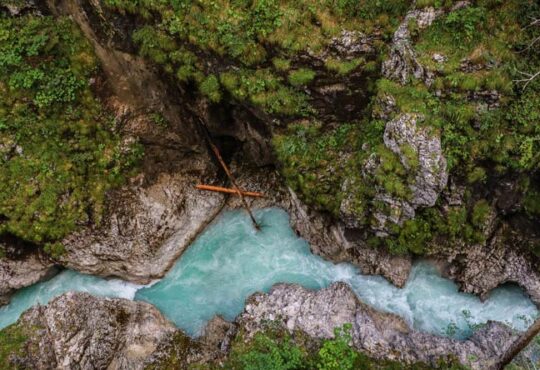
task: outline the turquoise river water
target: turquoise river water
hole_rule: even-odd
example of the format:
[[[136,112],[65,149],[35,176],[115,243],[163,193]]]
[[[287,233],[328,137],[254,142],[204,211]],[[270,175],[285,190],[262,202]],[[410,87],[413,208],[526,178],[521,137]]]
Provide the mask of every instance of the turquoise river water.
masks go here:
[[[149,286],[141,286],[114,279],[107,280],[67,270],[49,280],[18,291],[9,304],[0,308],[0,327],[4,327],[16,321],[23,311],[36,304],[44,304],[54,297],[68,291],[82,291],[101,296],[120,297],[150,302],[179,327],[194,336],[198,335],[207,321],[218,313],[230,321],[243,310],[245,298],[257,291],[268,291],[273,284],[280,282],[297,283],[309,288],[318,289],[337,281],[347,282],[363,301],[381,310],[398,314],[416,329],[436,334],[465,338],[476,325],[492,320],[502,321],[520,330],[525,329],[539,313],[537,309],[518,286],[504,286],[494,290],[487,301],[483,302],[473,295],[461,293],[453,282],[440,276],[434,267],[425,262],[416,263],[404,289],[396,288],[381,277],[361,275],[359,269],[347,263],[334,264],[312,254],[306,241],[298,237],[289,226],[288,215],[282,209],[270,208],[257,211],[256,216],[263,226],[261,231],[255,233],[246,214],[241,211],[229,211],[224,213],[200,235],[163,279]]]

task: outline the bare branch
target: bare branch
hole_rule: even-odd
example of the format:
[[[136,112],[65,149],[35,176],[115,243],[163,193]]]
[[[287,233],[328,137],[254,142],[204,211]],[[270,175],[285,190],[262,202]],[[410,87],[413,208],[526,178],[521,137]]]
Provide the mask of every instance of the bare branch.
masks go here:
[[[516,80],[514,80],[514,82],[519,83],[524,83],[523,88],[524,90],[528,85],[530,83],[540,75],[540,70],[533,74],[520,71],[517,72],[524,76],[525,76],[525,78]]]

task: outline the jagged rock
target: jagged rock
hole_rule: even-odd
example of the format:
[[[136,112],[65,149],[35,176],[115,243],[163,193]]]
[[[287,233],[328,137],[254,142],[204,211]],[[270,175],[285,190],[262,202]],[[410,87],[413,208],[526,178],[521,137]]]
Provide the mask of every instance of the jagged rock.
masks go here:
[[[232,340],[237,331],[236,327],[233,323],[226,321],[222,316],[215,316],[206,324],[201,337],[201,342],[217,351],[220,351],[224,353],[228,352]]]
[[[317,291],[308,290],[298,285],[286,284],[275,285],[268,294],[256,293],[247,300],[245,310],[237,319],[237,323],[248,337],[261,330],[267,321],[274,321],[291,332],[299,330],[314,338],[333,338],[335,327],[340,327],[347,323],[353,324],[351,332],[353,344],[357,349],[367,352],[371,357],[391,359],[408,363],[421,362],[435,364],[439,358],[451,356],[474,369],[490,369],[494,360],[503,353],[514,338],[511,330],[503,324],[490,322],[483,328],[479,330],[468,340],[460,341],[419,332],[409,327],[401,318],[392,314],[379,312],[359,300],[349,286],[344,283],[336,283],[327,288]]]
[[[173,175],[165,174],[160,175],[156,182],[149,186],[131,186],[116,191],[111,197],[109,204],[110,213],[105,217],[102,225],[95,228],[83,228],[64,239],[65,252],[60,258],[61,263],[80,272],[103,276],[116,276],[140,284],[146,284],[155,279],[162,277],[178,257],[204,228],[219,212],[223,206],[224,196],[216,193],[204,194],[193,188],[201,177],[196,175],[197,161],[193,158],[185,167],[193,174],[179,173]]]
[[[116,127],[126,140],[136,136],[145,146],[145,154],[140,175],[130,180],[127,185],[108,194],[106,210],[99,225],[85,226],[63,240],[66,252],[59,259],[62,264],[81,272],[103,276],[115,276],[137,283],[145,284],[154,279],[162,277],[178,257],[197,235],[220,211],[224,201],[224,196],[216,193],[203,193],[194,189],[194,185],[202,181],[218,182],[217,167],[213,162],[193,112],[187,109],[144,59],[122,51],[125,42],[118,38],[110,16],[101,6],[99,1],[78,0],[74,1],[60,0],[49,4],[53,14],[70,16],[92,44],[113,94],[106,103],[116,116]],[[167,122],[167,128],[160,128],[141,115],[140,112],[159,112]]]
[[[500,105],[501,94],[496,90],[484,90],[482,91],[473,91],[468,94],[467,99],[477,104],[477,111],[488,110],[492,110],[498,108]]]
[[[397,107],[395,99],[392,95],[386,94],[378,96],[373,113],[374,118],[381,119],[379,120],[387,121],[391,119],[397,112]]]
[[[411,41],[411,36],[409,28],[409,23],[415,21],[419,29],[424,29],[430,26],[436,18],[445,13],[441,10],[436,10],[432,7],[428,7],[420,10],[416,9],[409,11],[394,34],[392,42],[392,46],[389,57],[383,64],[382,68],[382,72],[385,77],[396,80],[403,84],[407,83],[412,76],[423,81],[428,85],[432,83],[434,78],[433,73],[421,64],[418,60]]]
[[[383,236],[387,233],[388,221],[400,225],[405,221],[414,217],[416,209],[420,207],[430,207],[434,205],[439,195],[446,186],[448,179],[446,160],[443,154],[439,135],[426,127],[418,127],[417,123],[422,117],[414,114],[402,114],[386,124],[384,135],[384,143],[386,147],[399,156],[400,160],[405,168],[409,171],[414,180],[409,186],[412,193],[409,199],[399,199],[380,191],[375,199],[389,206],[390,212],[375,211],[374,216],[378,222],[373,228]],[[373,163],[368,163],[367,169],[371,172],[378,166]],[[409,163],[411,153],[415,158],[415,164]],[[406,154],[405,149],[411,152]]]
[[[441,64],[446,62],[448,58],[444,55],[439,53],[435,53],[432,55],[432,59],[438,63],[440,63]]]
[[[334,49],[342,56],[346,56],[351,57],[357,55],[363,55],[373,53],[374,49],[372,43],[372,37],[369,37],[362,32],[356,31],[342,30],[342,34],[338,37],[334,37],[330,43],[330,47]]]
[[[402,163],[407,169],[414,170],[415,168],[408,162],[408,158],[403,151],[403,147],[407,146],[412,149],[418,160],[418,166],[414,183],[410,186],[413,193],[410,203],[414,207],[428,207],[434,205],[440,192],[445,188],[448,179],[448,175],[446,165],[446,160],[443,154],[439,135],[428,128],[424,128],[418,127],[417,123],[420,117],[413,114],[404,114],[386,124],[384,135],[384,142],[385,146],[398,155]]]
[[[487,235],[493,234],[488,243],[473,245],[461,250],[441,251],[440,255],[447,254],[446,260],[452,263],[447,269],[446,275],[456,281],[464,292],[476,294],[483,298],[487,298],[491,290],[507,282],[513,282],[522,287],[536,305],[540,305],[540,274],[526,254],[521,253],[517,247],[525,241],[518,237],[514,240],[508,238],[509,225],[504,224],[491,232],[487,231]]]
[[[16,325],[28,334],[23,350],[11,356],[10,361],[18,368],[43,369],[144,369],[143,363],[156,349],[161,341],[176,332],[174,325],[164,318],[159,311],[149,304],[120,299],[97,298],[85,293],[68,293],[55,299],[45,306],[35,306],[24,313]]]
[[[54,276],[59,271],[54,263],[46,256],[38,252],[34,252],[19,258],[14,259],[7,257],[0,258],[0,306],[8,303],[10,295],[16,290],[25,287]]]
[[[37,14],[35,15],[40,15],[41,13],[36,4],[34,0],[5,0],[0,3],[0,10],[5,9],[10,16],[19,16],[23,14],[23,13],[27,13],[31,12]]]
[[[421,9],[413,9],[409,11],[393,35],[391,51],[387,60],[383,63],[382,72],[385,77],[395,80],[404,85],[413,77],[422,81],[429,87],[434,80],[434,73],[428,69],[419,62],[411,40],[411,34],[409,28],[410,22],[415,22],[419,30],[429,27],[436,19],[445,14],[444,9],[435,9],[432,7],[428,7]],[[450,10],[450,12],[469,5],[469,1],[458,1]]]

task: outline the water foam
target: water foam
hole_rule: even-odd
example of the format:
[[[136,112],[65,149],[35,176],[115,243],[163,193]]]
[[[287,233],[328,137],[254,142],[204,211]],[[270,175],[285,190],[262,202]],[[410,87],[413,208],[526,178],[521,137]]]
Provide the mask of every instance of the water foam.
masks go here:
[[[54,297],[71,290],[88,292],[97,295],[148,301],[156,306],[179,327],[194,336],[198,335],[207,321],[218,313],[230,321],[242,311],[246,297],[257,291],[268,291],[273,284],[280,282],[297,283],[312,289],[320,289],[340,280],[348,283],[363,301],[381,310],[398,314],[414,328],[436,334],[464,338],[479,324],[492,320],[505,322],[517,329],[524,330],[538,314],[538,310],[518,287],[506,286],[495,289],[484,304],[475,296],[459,292],[454,283],[439,276],[435,268],[424,261],[416,264],[404,289],[398,289],[381,277],[361,275],[357,268],[347,263],[333,264],[311,253],[307,242],[295,235],[289,224],[288,216],[284,211],[272,208],[256,211],[256,217],[263,225],[261,232],[255,232],[243,211],[226,211],[201,234],[163,279],[145,287],[116,280],[107,280],[66,270],[52,279],[21,290],[14,295],[10,304],[0,308],[0,328],[13,323],[24,310],[35,304],[44,304]]]

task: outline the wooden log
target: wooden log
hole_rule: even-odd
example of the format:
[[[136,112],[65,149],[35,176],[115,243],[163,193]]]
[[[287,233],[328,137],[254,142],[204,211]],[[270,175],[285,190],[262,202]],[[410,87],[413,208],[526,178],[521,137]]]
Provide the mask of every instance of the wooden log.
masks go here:
[[[540,332],[540,319],[537,319],[525,332],[512,343],[504,354],[500,358],[493,367],[493,369],[500,370],[504,369],[515,358]]]
[[[259,226],[248,205],[243,195],[236,182],[234,177],[223,159],[217,147],[213,143],[208,129],[204,121],[199,117],[198,120],[203,132],[206,137],[207,142],[217,159],[220,164],[225,172],[238,196],[239,196],[244,207],[249,215],[252,222],[256,230],[260,230],[260,226]]]
[[[237,191],[235,189],[227,188],[216,186],[200,184],[199,184],[195,187],[200,190],[219,192],[231,194],[238,195]],[[241,190],[241,192],[244,196],[255,197],[264,197],[266,196],[262,193],[258,192],[253,192]]]
[[[243,195],[236,182],[234,177],[225,163],[217,147],[216,147],[209,138],[209,144],[211,148],[218,160],[225,172],[232,184],[236,192],[239,196],[245,209],[246,209],[256,230],[260,230],[260,227],[256,221]]]

